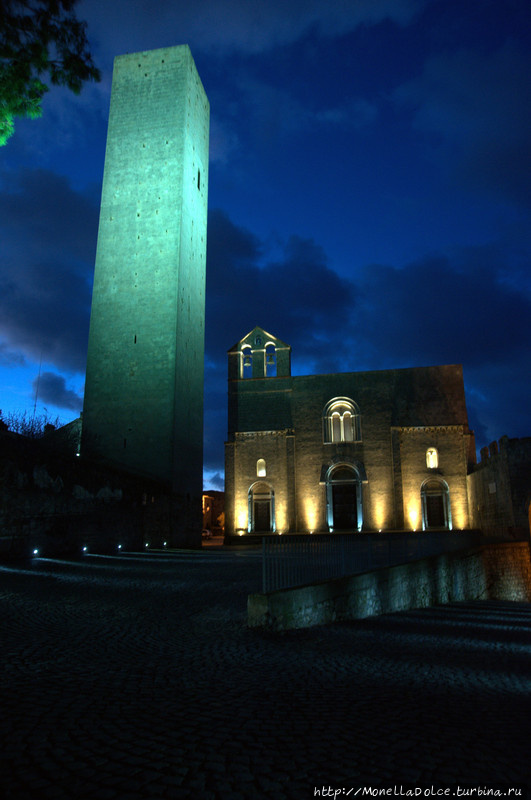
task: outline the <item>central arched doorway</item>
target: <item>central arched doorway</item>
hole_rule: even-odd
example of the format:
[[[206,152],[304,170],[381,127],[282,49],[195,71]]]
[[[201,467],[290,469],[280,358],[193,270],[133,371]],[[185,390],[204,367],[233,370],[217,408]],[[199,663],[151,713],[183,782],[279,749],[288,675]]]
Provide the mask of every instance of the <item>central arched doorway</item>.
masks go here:
[[[362,497],[360,476],[353,466],[346,464],[340,464],[332,467],[328,470],[326,482],[328,527],[330,531],[360,531],[362,526]]]
[[[423,524],[423,530],[438,529],[452,529],[450,502],[449,499],[449,489],[447,483],[441,479],[428,479],[421,485],[421,497]]]
[[[274,502],[274,493],[272,488],[265,482],[257,482],[250,487],[248,495],[249,509],[249,532],[274,532],[276,529],[275,525]]]

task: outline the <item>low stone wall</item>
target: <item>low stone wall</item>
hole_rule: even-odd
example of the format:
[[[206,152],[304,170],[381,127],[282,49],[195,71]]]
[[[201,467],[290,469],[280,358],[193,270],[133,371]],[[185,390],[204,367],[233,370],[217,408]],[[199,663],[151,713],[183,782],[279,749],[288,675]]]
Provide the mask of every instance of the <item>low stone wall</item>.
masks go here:
[[[479,546],[457,553],[449,553],[375,571],[271,593],[250,595],[248,599],[248,626],[253,627],[265,627],[276,630],[300,628],[453,602],[487,599],[531,602],[531,566],[530,547],[528,541]]]

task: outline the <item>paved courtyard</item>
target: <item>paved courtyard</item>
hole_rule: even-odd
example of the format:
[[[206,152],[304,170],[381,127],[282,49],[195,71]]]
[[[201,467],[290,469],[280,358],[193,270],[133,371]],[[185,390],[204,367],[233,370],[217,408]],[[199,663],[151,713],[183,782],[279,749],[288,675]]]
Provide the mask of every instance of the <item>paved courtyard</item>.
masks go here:
[[[447,787],[468,787],[475,790],[502,784],[504,791],[529,783],[531,770],[531,605],[481,602],[404,613],[310,630],[275,634],[245,628],[247,593],[260,590],[260,556],[252,551],[229,552],[210,547],[201,552],[115,557],[88,556],[78,561],[35,560],[25,565],[0,565],[0,595],[2,671],[0,728],[2,741],[0,797],[139,800],[147,798],[261,798],[366,797],[368,787],[388,788],[397,796],[408,787],[428,792]]]

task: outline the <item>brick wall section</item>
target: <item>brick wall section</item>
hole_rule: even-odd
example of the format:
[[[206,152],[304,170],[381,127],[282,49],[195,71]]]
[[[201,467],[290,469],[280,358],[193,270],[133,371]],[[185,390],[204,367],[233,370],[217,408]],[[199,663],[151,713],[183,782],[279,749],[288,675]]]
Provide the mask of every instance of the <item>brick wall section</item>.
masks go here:
[[[529,542],[505,543],[472,548],[463,553],[446,554],[363,574],[266,594],[250,595],[248,599],[248,623],[250,627],[263,627],[279,630],[308,627],[343,620],[357,619],[381,614],[448,603],[489,599],[531,602],[531,563]]]

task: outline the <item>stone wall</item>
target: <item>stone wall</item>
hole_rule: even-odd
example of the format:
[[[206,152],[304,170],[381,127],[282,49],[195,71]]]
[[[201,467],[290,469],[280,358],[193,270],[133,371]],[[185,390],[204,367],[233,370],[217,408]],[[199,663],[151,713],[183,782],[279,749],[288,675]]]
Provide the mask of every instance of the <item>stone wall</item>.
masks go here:
[[[486,533],[496,536],[502,533],[511,534],[518,537],[524,534],[529,535],[529,518],[531,498],[531,437],[514,439],[504,436],[497,442],[492,442],[489,447],[482,448],[480,462],[467,477],[470,512],[473,525],[480,528]]]
[[[444,554],[401,565],[362,574],[265,594],[250,595],[248,599],[248,623],[250,627],[264,627],[277,630],[309,627],[336,621],[357,619],[382,614],[454,602],[492,599],[531,602],[531,563],[529,542],[486,545],[472,548],[464,552]]]
[[[57,441],[31,440],[5,431],[0,436],[0,558],[23,558],[31,556],[34,550],[45,556],[80,555],[84,547],[93,552],[116,552],[119,544],[123,550],[137,550],[152,547],[175,546],[201,547],[200,534],[193,530],[177,533],[176,518],[182,513],[166,486],[92,463],[63,451]],[[196,512],[200,521],[200,506]]]

